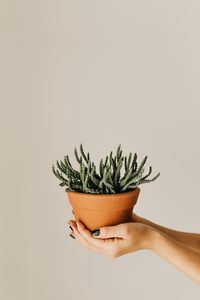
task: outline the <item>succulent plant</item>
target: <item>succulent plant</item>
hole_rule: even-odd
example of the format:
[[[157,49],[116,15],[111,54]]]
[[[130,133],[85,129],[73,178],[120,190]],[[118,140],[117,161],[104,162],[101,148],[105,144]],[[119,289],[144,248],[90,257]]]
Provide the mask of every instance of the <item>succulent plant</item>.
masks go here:
[[[57,170],[53,163],[52,170],[54,174],[61,182],[58,186],[66,187],[65,191],[68,192],[72,191],[74,192],[104,194],[121,193],[130,191],[135,189],[138,185],[151,182],[157,179],[161,175],[159,173],[151,179],[147,179],[152,172],[152,167],[150,166],[147,174],[143,176],[145,170],[144,166],[147,160],[147,156],[146,155],[139,165],[137,159],[137,153],[134,154],[130,153],[129,156],[122,156],[121,143],[118,147],[114,158],[112,151],[106,156],[105,161],[101,158],[99,165],[99,171],[98,173],[95,164],[91,161],[89,152],[86,156],[82,143],[80,146],[80,157],[75,146],[74,151],[75,157],[79,165],[79,171],[75,170],[72,166],[70,161],[68,155],[64,156],[64,160],[56,161]],[[121,172],[124,163],[124,173],[122,177]]]

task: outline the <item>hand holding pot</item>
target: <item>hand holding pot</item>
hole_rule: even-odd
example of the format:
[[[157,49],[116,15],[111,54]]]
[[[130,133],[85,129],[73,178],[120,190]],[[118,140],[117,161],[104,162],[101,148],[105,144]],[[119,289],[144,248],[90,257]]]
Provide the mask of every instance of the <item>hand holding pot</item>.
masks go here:
[[[86,228],[84,224],[79,221],[76,222],[72,220],[68,222],[73,232],[72,237],[75,237],[77,241],[92,251],[98,252],[111,258],[115,258],[122,255],[141,249],[149,249],[170,263],[190,277],[196,283],[200,284],[200,234],[194,233],[181,232],[165,227],[159,225],[133,214],[132,219],[133,222],[123,223],[118,225],[102,227],[91,232]]]
[[[102,227],[98,229],[91,232],[87,229],[83,223],[79,221],[76,222],[70,219],[69,224],[73,230],[73,234],[77,241],[89,249],[93,251],[98,252],[111,258],[115,258],[122,255],[141,249],[147,249],[151,247],[151,233],[153,229],[149,226],[144,224],[131,222],[119,224],[120,225]]]

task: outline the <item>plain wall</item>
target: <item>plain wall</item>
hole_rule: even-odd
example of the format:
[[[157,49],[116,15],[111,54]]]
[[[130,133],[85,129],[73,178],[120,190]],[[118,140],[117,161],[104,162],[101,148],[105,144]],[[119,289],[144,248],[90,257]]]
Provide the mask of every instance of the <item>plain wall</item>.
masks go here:
[[[68,220],[73,217],[65,192],[51,171],[52,163],[68,154],[73,164],[77,167],[73,151],[81,142],[96,164],[120,143],[125,155],[136,151],[140,162],[145,155],[149,156],[145,167],[152,165],[154,175],[160,170],[161,176],[155,182],[141,186],[141,193],[135,212],[165,226],[185,231],[198,232],[200,227],[199,174],[200,161],[199,157],[200,149],[199,131],[200,93],[200,2],[192,0],[178,1],[140,1],[95,1],[34,0],[1,1],[0,6],[0,78],[1,176],[1,237],[0,300],[53,300],[152,299],[194,299],[199,299],[200,294],[199,287],[183,274],[153,253],[146,251],[138,251],[110,261],[105,257],[90,251],[69,237]]]

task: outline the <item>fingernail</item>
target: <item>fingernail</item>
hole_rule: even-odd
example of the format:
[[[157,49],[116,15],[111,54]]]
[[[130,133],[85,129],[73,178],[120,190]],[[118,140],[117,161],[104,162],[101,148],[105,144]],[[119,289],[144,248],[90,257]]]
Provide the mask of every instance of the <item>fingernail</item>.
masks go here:
[[[70,238],[71,237],[74,239],[76,239],[73,234],[70,234]]]
[[[73,229],[70,225],[69,227],[71,230],[72,232],[73,230]]]
[[[74,213],[74,211],[72,210],[73,215]]]
[[[100,234],[100,230],[99,229],[95,229],[97,230],[94,230],[91,232],[93,236],[98,236]]]

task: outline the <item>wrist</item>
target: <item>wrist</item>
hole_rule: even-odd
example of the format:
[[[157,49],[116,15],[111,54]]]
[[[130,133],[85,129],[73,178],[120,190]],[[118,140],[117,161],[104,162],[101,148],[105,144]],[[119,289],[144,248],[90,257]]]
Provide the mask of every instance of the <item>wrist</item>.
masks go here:
[[[151,227],[151,222],[148,220],[142,217],[135,214],[133,214],[132,218],[133,222],[136,222],[141,223],[146,225],[150,225]]]
[[[149,225],[145,225],[146,229],[146,231],[144,235],[143,242],[143,246],[142,244],[143,249],[146,249],[151,250],[155,252],[157,248],[158,241],[160,238],[161,233],[157,230]]]

